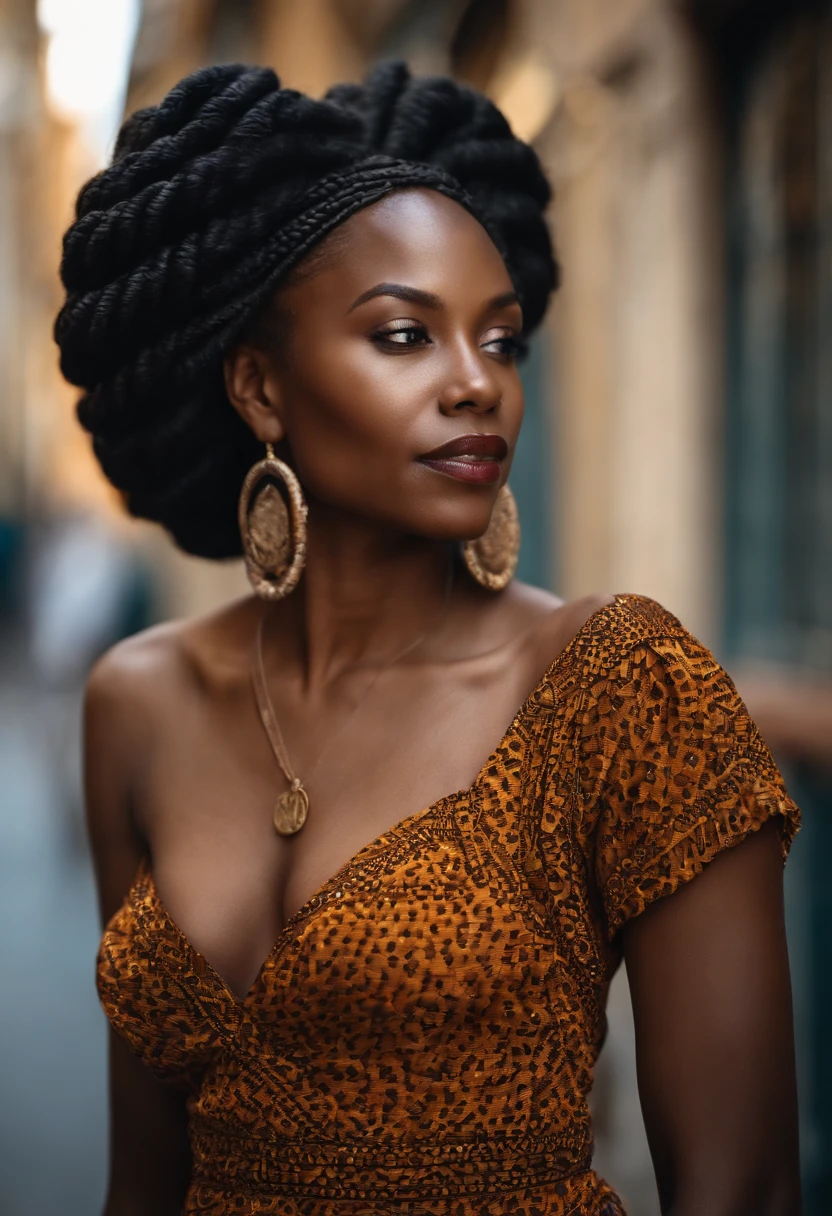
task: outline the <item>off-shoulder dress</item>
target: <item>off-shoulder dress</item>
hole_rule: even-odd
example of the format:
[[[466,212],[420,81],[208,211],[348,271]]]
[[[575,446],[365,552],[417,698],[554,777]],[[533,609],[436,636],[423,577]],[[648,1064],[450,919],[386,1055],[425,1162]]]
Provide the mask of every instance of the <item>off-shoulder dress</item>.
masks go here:
[[[785,855],[799,819],[769,752],[725,671],[672,615],[644,596],[621,595],[593,614],[545,673],[470,786],[400,821],[356,853],[285,925],[245,998],[240,1000],[185,937],[161,903],[148,859],[103,936],[98,963],[99,993],[113,1028],[154,1073],[186,1091],[194,1169],[184,1213],[290,1216],[620,1216],[622,1202],[592,1168],[593,1139],[587,1101],[603,1031],[608,985],[621,960],[620,931],[625,922],[696,876],[713,858],[776,816]]]

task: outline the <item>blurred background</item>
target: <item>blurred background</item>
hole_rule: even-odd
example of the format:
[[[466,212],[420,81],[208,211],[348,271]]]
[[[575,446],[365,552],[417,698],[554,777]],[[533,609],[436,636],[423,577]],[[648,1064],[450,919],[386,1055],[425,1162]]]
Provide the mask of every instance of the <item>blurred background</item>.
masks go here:
[[[416,71],[450,73],[491,94],[521,136],[534,141],[555,185],[554,226],[565,284],[524,368],[529,416],[512,480],[524,523],[523,576],[568,597],[599,589],[647,593],[667,605],[726,662],[784,769],[806,817],[786,875],[798,1039],[806,1216],[826,1214],[832,1186],[832,886],[832,252],[832,4],[793,0],[141,0],[0,0],[0,831],[0,1074],[0,1210],[7,1216],[89,1216],[99,1210],[104,1187],[106,1142],[104,1026],[92,983],[99,928],[83,830],[79,770],[79,706],[85,673],[97,655],[120,637],[164,617],[203,612],[247,586],[238,564],[209,564],[179,555],[157,529],[125,519],[73,417],[74,394],[59,378],[50,326],[61,299],[57,277],[60,242],[78,188],[106,159],[123,112],[157,101],[182,75],[203,64],[234,60],[273,64],[284,83],[316,94],[387,56],[404,56]],[[599,1167],[622,1191],[632,1216],[656,1216],[658,1208],[638,1106],[626,978],[621,975],[611,993],[611,1028],[595,1088]]]

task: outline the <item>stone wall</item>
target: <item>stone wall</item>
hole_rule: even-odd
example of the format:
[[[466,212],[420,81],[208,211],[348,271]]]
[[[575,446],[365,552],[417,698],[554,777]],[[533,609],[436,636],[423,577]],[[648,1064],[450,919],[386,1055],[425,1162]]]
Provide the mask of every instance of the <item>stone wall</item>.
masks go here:
[[[707,67],[691,32],[672,7],[657,0],[629,0],[613,7],[599,0],[564,0],[556,5],[530,4],[533,37],[560,78],[561,103],[538,144],[557,189],[554,223],[565,279],[552,316],[556,374],[552,388],[560,590],[568,596],[596,589],[634,590],[655,596],[683,618],[693,631],[713,643],[718,638],[720,465],[719,422],[722,403],[722,268],[720,156]]]

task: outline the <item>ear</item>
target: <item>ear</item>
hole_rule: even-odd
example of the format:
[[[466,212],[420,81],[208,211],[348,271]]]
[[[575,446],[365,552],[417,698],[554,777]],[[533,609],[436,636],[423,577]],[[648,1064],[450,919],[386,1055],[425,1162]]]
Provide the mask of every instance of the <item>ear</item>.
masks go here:
[[[224,375],[227,394],[233,406],[261,442],[275,444],[279,443],[285,436],[282,407],[282,395],[274,362],[265,351],[256,346],[243,343],[234,348],[224,360]]]

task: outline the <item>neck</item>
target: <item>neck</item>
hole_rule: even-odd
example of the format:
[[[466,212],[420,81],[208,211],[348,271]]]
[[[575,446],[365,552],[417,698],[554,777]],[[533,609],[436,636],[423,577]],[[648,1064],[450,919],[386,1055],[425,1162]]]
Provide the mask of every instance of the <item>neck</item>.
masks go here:
[[[310,503],[306,564],[302,580],[294,593],[280,606],[284,627],[279,631],[299,665],[306,688],[323,687],[350,670],[361,667],[380,667],[404,647],[440,626],[447,593],[452,550],[449,543],[405,535],[335,512],[316,502]]]

